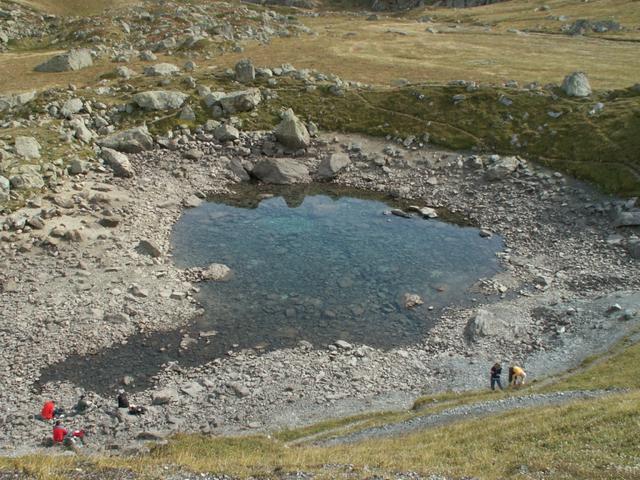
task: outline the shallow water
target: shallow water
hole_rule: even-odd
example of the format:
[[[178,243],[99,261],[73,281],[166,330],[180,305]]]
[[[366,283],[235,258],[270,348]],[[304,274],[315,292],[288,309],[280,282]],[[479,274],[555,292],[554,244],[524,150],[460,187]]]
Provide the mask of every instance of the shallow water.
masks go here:
[[[346,197],[333,198],[326,195],[311,195],[292,209],[281,196],[260,201],[257,208],[244,208],[212,202],[186,212],[175,227],[173,237],[175,261],[182,267],[206,266],[211,263],[225,263],[235,272],[229,282],[206,282],[198,296],[207,313],[198,323],[202,330],[215,330],[221,342],[249,347],[259,344],[267,348],[286,346],[304,339],[316,345],[331,343],[339,339],[383,348],[415,342],[427,332],[432,323],[427,306],[435,309],[461,301],[469,288],[478,278],[493,275],[498,269],[495,253],[502,245],[500,238],[482,239],[476,229],[416,217],[407,219],[389,214],[389,206],[380,201]],[[411,310],[404,309],[403,296],[407,292],[419,294],[425,302],[424,306]]]
[[[500,237],[480,238],[478,229],[419,217],[405,218],[389,215],[390,205],[369,194],[338,195],[334,193],[305,195],[305,191],[289,189],[285,195],[259,200],[254,189],[249,197],[211,202],[185,212],[173,229],[174,259],[180,267],[205,267],[211,263],[224,263],[233,269],[235,275],[227,282],[203,282],[198,297],[206,313],[191,324],[169,332],[132,336],[127,342],[91,356],[73,356],[44,370],[41,377],[48,381],[65,380],[100,393],[110,392],[126,374],[135,378],[130,390],[147,388],[164,363],[175,361],[185,367],[200,365],[223,356],[230,350],[249,348],[264,351],[296,345],[302,339],[318,347],[340,340],[382,348],[389,348],[418,342],[426,335],[445,306],[469,303],[468,288],[480,278],[491,276],[500,269],[495,254],[504,246]],[[426,303],[412,311],[404,308],[402,297],[407,292],[419,294]]]

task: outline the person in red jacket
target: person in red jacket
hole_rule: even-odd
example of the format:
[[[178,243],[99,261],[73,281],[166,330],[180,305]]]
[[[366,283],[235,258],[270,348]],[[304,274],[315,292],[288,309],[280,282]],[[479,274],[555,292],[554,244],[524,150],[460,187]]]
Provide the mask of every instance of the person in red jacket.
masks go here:
[[[53,439],[54,443],[62,443],[68,433],[67,429],[63,426],[62,425],[60,420],[57,420],[53,428]]]
[[[52,400],[48,400],[50,401],[45,402],[43,407],[41,411],[41,415],[42,419],[47,420],[51,420],[54,418],[55,414],[55,402]]]

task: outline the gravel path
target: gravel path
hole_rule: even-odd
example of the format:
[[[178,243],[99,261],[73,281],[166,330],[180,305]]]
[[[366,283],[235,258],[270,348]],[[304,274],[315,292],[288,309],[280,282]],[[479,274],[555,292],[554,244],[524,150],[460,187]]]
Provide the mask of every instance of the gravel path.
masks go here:
[[[513,410],[518,408],[539,407],[562,404],[570,401],[596,398],[612,392],[608,390],[595,390],[593,391],[573,391],[557,392],[546,394],[534,394],[525,396],[511,397],[454,407],[435,414],[416,417],[398,423],[369,428],[364,430],[318,442],[315,445],[329,446],[353,443],[369,439],[409,433],[416,430],[439,426],[462,420],[496,414]]]

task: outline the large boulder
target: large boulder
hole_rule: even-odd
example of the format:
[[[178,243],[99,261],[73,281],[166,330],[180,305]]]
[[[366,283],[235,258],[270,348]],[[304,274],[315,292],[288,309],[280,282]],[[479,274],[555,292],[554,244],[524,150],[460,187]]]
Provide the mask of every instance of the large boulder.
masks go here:
[[[249,83],[255,81],[255,69],[253,65],[249,59],[244,59],[235,64],[235,77],[238,82],[243,83]]]
[[[13,108],[25,105],[35,99],[38,93],[34,90],[34,91],[25,92],[20,94],[4,95],[0,96],[0,112]]]
[[[318,168],[317,175],[318,179],[322,180],[325,179],[330,179],[334,177],[342,170],[350,165],[351,161],[349,156],[344,153],[334,153],[329,157],[322,160]]]
[[[129,178],[134,176],[135,172],[128,158],[125,154],[109,148],[103,148],[100,155],[103,160],[112,168],[114,175],[118,177]]]
[[[41,147],[37,140],[32,137],[19,136],[15,138],[15,145],[14,145],[16,154],[21,157],[28,160],[38,159],[41,157],[40,152]]]
[[[282,159],[265,159],[256,164],[252,171],[253,175],[264,183],[273,184],[282,184],[305,183],[310,181],[309,172],[306,166],[292,159]]]
[[[246,90],[231,92],[220,97],[213,105],[219,104],[224,112],[225,114],[232,115],[236,113],[251,111],[261,102],[262,96],[259,89],[255,88],[251,88]]]
[[[133,101],[142,109],[153,111],[170,110],[180,108],[188,97],[188,95],[181,92],[173,91],[148,91],[135,94],[133,97]]]
[[[299,149],[306,148],[310,143],[310,136],[305,125],[296,116],[292,109],[288,109],[282,116],[282,120],[275,130],[274,133],[278,141],[283,145],[291,149]]]
[[[586,97],[592,94],[592,90],[585,72],[574,72],[567,76],[566,76],[562,84],[562,89],[568,96],[579,97]]]
[[[516,171],[520,164],[520,160],[515,157],[506,157],[492,156],[492,162],[487,169],[485,173],[485,179],[489,181],[496,181],[504,179]]]
[[[93,62],[90,50],[86,49],[79,49],[75,50],[71,50],[63,54],[55,56],[36,67],[35,70],[39,72],[57,72],[74,71],[89,67],[93,65]]]
[[[180,68],[175,65],[168,63],[161,63],[145,68],[143,73],[147,76],[167,76],[174,75],[180,72]]]
[[[479,308],[472,317],[468,320],[465,331],[467,338],[471,341],[478,341],[484,338],[513,340],[515,338],[521,338],[526,335],[526,325],[529,319],[523,317],[523,312],[519,311],[517,307],[509,305],[495,305],[485,308]]]
[[[98,141],[99,146],[108,148],[122,152],[129,153],[138,153],[147,150],[152,149],[154,144],[153,139],[146,126],[141,126],[113,134]]]

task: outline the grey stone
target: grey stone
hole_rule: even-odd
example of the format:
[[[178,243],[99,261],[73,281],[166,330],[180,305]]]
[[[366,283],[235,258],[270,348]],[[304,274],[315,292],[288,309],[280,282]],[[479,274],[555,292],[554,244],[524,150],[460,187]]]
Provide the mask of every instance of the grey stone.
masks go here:
[[[562,89],[568,96],[579,97],[586,97],[593,93],[587,77],[584,72],[575,72],[567,76],[566,76],[562,84]]]
[[[180,387],[181,392],[191,397],[196,397],[206,389],[203,386],[196,382],[190,382]]]
[[[230,115],[241,112],[251,111],[261,102],[262,96],[259,89],[255,88],[251,88],[246,90],[233,92],[225,95],[217,101],[225,113]]]
[[[277,159],[266,159],[261,161],[253,168],[252,173],[254,176],[265,183],[272,184],[282,184],[305,183],[310,181],[309,173],[306,166],[292,159],[287,159],[279,158]]]
[[[240,135],[238,129],[229,124],[221,124],[214,130],[213,134],[215,138],[219,141],[224,142],[229,141],[233,141],[238,139]]]
[[[183,121],[187,121],[191,122],[196,120],[196,115],[193,109],[190,105],[185,105],[182,109],[179,116],[179,119]]]
[[[78,159],[74,159],[69,166],[69,173],[73,175],[83,174],[88,172],[89,168],[89,163],[86,161]]]
[[[19,136],[15,138],[15,150],[17,155],[27,160],[38,159],[41,157],[40,152],[41,147],[37,140],[32,137]]]
[[[113,134],[98,141],[98,145],[122,152],[131,153],[138,153],[147,150],[152,149],[154,144],[153,139],[146,126],[141,126]]]
[[[110,166],[115,176],[125,178],[129,178],[135,176],[135,171],[128,158],[125,154],[106,147],[101,150],[100,156],[106,164]]]
[[[144,74],[147,76],[169,76],[174,75],[180,72],[180,68],[175,65],[168,63],[160,63],[144,69]]]
[[[255,81],[255,69],[251,61],[247,59],[243,59],[235,65],[235,77],[238,82],[243,83],[249,83]]]
[[[249,174],[245,168],[240,160],[236,158],[232,158],[229,162],[227,166],[229,170],[233,173],[238,180],[242,182],[246,182],[250,180]]]
[[[232,277],[233,273],[231,269],[227,265],[215,263],[210,265],[205,269],[201,273],[201,278],[206,281],[210,281],[223,282],[228,280]]]
[[[246,386],[238,382],[230,382],[226,384],[226,386],[233,390],[235,394],[239,397],[245,397],[249,396],[251,392],[250,391]]]
[[[640,241],[633,241],[635,242],[630,242],[628,246],[628,251],[630,255],[632,258],[640,260]]]
[[[0,175],[0,201],[4,201],[8,199],[9,198],[10,190],[10,183],[9,179],[5,178],[6,177]]]
[[[181,92],[173,91],[148,91],[135,94],[133,100],[140,108],[151,111],[155,111],[170,110],[180,108],[188,97],[188,95]]]
[[[353,348],[353,346],[349,343],[343,340],[338,340],[334,342],[334,345],[341,349],[348,350]]]
[[[59,72],[79,70],[93,65],[91,53],[88,49],[80,49],[76,50],[71,50],[63,54],[55,56],[36,67],[35,70],[39,72]]]
[[[310,136],[304,123],[300,121],[291,108],[289,109],[282,115],[282,120],[275,130],[274,133],[278,141],[284,146],[295,150],[305,148],[310,144]]]
[[[18,190],[37,189],[44,187],[44,181],[39,171],[39,167],[32,165],[23,165],[9,178],[12,189]]]
[[[497,181],[505,178],[515,172],[521,162],[516,157],[496,157],[487,169],[485,173],[485,179],[489,181]]]
[[[329,157],[322,160],[318,168],[317,175],[319,179],[330,179],[334,177],[342,170],[348,167],[351,163],[349,155],[342,153],[334,153]]]
[[[150,256],[154,258],[158,258],[162,256],[162,250],[158,247],[152,242],[148,240],[141,240],[138,245],[136,249],[139,253]]]
[[[632,211],[630,212],[621,212],[618,216],[615,221],[615,227],[628,226],[640,226],[640,211]]]
[[[424,304],[424,302],[421,297],[417,294],[409,293],[405,293],[403,296],[403,305],[405,309],[411,309]]]
[[[120,66],[116,68],[115,73],[117,77],[125,79],[129,79],[135,76],[136,72],[125,66]]]
[[[78,98],[73,98],[66,101],[62,107],[60,112],[62,116],[68,118],[82,110],[84,105],[82,100]]]
[[[152,405],[163,405],[171,403],[179,399],[179,395],[177,391],[173,388],[165,388],[152,393]]]

